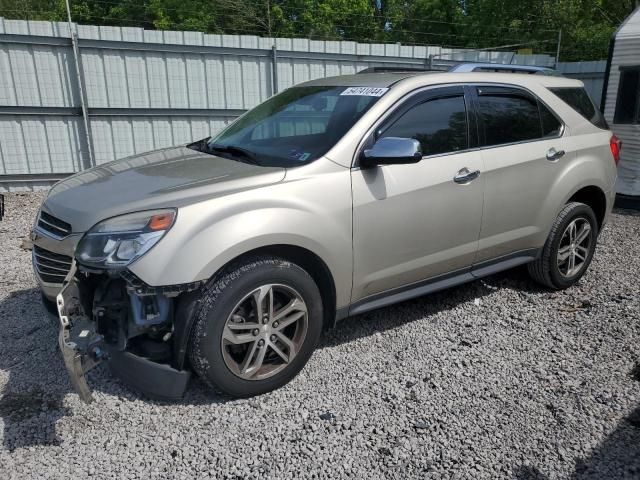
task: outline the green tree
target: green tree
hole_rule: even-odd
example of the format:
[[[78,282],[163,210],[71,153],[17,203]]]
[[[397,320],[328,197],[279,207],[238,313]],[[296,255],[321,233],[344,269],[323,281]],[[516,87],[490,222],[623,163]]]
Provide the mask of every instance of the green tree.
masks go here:
[[[99,25],[136,26],[151,29],[191,30],[212,33],[243,34],[319,39],[391,42],[485,49],[503,48],[509,50],[527,48],[536,53],[555,54],[558,31],[562,30],[561,60],[589,60],[606,58],[610,37],[618,26],[635,8],[636,0],[213,0],[70,0],[73,20],[79,23]],[[66,20],[65,0],[0,0],[0,17],[38,20]]]

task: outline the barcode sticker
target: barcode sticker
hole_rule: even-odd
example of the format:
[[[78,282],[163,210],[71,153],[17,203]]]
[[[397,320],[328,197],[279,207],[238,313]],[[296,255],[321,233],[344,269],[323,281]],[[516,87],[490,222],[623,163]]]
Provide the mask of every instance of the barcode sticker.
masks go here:
[[[340,95],[365,96],[369,96],[380,97],[386,93],[390,89],[382,87],[349,87],[343,91]]]

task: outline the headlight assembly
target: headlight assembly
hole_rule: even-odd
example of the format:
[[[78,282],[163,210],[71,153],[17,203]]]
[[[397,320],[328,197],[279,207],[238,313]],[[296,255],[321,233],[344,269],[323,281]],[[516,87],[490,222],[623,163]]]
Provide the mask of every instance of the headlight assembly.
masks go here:
[[[125,267],[150,250],[164,235],[173,226],[176,216],[176,211],[172,209],[145,211],[118,216],[100,222],[87,232],[78,245],[76,252],[76,257],[79,263],[89,266],[115,269]]]

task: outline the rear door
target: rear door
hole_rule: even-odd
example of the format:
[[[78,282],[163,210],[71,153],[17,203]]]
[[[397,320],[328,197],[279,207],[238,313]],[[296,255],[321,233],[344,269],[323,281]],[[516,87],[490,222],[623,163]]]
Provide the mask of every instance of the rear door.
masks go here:
[[[423,157],[419,163],[400,165],[385,165],[367,169],[354,168],[352,172],[353,209],[354,281],[353,302],[380,292],[408,285],[449,272],[470,269],[476,254],[481,223],[483,190],[482,161],[477,146],[477,135],[474,120],[469,116],[463,86],[430,89],[413,95],[399,106],[368,138],[369,146],[382,137],[414,138],[420,141]]]
[[[527,90],[513,86],[475,86],[473,92],[480,130],[481,154],[484,166],[485,193],[484,197],[483,220],[476,263],[527,250],[542,247],[547,235],[546,230],[550,220],[544,208],[544,201],[562,170],[562,163],[569,160],[563,135],[564,128],[558,117],[543,103]]]

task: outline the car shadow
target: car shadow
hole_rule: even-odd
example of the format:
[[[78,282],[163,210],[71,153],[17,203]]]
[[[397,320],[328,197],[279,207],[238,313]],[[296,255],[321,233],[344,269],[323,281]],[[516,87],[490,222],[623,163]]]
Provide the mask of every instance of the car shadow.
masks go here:
[[[568,476],[572,480],[632,479],[640,479],[640,406],[629,415],[620,421],[616,429],[599,444],[587,458],[576,461],[573,472]],[[551,477],[546,475],[536,466],[526,465],[515,468],[513,476],[514,480],[547,480]]]
[[[16,448],[40,445],[57,445],[59,441],[55,433],[55,423],[68,413],[63,404],[64,394],[69,390],[63,386],[64,381],[55,374],[63,364],[56,351],[54,326],[52,322],[47,323],[47,314],[40,302],[40,294],[36,288],[13,292],[0,303],[0,369],[5,377],[8,373],[8,378],[1,391],[0,406],[0,413],[4,426],[3,444],[9,451]]]
[[[320,348],[334,346],[353,341],[357,339],[400,327],[405,324],[443,312],[455,309],[460,305],[482,299],[497,289],[506,288],[517,290],[525,294],[549,294],[550,292],[534,283],[529,277],[525,268],[519,267],[510,270],[444,290],[347,318],[339,322],[336,327],[328,331],[321,342]]]
[[[640,216],[640,209],[626,208],[621,207],[618,207],[614,208],[612,213],[625,216],[633,216],[635,217]]]
[[[3,444],[8,450],[39,445],[60,445],[55,426],[59,420],[72,414],[70,408],[65,405],[65,396],[73,391],[67,377],[57,343],[58,330],[57,321],[43,306],[38,288],[14,291],[0,302],[0,371],[9,377],[0,390],[0,416],[4,424]],[[473,282],[344,320],[333,329],[324,333],[318,348],[329,348],[401,326],[407,323],[455,308],[459,305],[482,298],[497,288],[507,286],[511,288],[537,289],[518,268],[480,281]],[[114,377],[105,366],[101,365],[89,373],[89,384],[93,391],[115,396],[124,401],[143,401],[161,405],[169,405],[173,403],[148,399],[127,387]],[[220,393],[212,392],[194,376],[181,403],[188,405],[223,403],[235,400]]]
[[[588,458],[581,460],[576,463],[575,471],[571,478],[575,480],[597,480],[607,478],[634,479],[640,478],[640,405],[633,412],[622,420],[611,434],[592,452]]]

